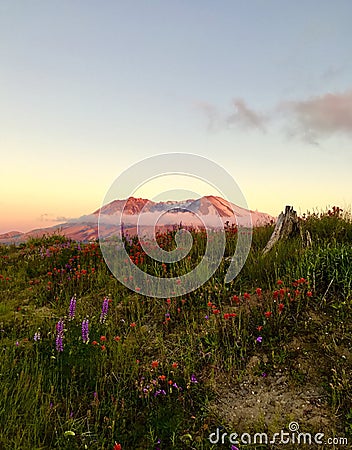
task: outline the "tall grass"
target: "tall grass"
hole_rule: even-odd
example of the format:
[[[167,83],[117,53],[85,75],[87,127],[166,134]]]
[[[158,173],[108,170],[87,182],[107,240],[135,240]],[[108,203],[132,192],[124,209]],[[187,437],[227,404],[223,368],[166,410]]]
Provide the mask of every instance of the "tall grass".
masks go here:
[[[255,228],[250,254],[240,275],[231,283],[225,284],[224,279],[229,263],[225,258],[214,276],[198,290],[182,297],[167,299],[147,298],[131,292],[114,279],[104,262],[98,244],[79,244],[59,236],[31,240],[20,246],[0,246],[0,337],[1,347],[0,370],[0,449],[113,449],[115,441],[125,449],[212,448],[207,438],[210,428],[220,421],[208,408],[215,395],[214,387],[225,375],[239,381],[246,375],[248,363],[255,356],[259,356],[258,377],[262,372],[275,374],[279,368],[287,368],[295,383],[301,379],[295,361],[300,355],[289,350],[291,341],[300,338],[311,344],[322,363],[316,383],[325,387],[331,406],[340,418],[340,431],[352,435],[351,386],[352,358],[348,352],[352,336],[351,282],[352,278],[351,221],[339,213],[307,216],[302,222],[302,235],[311,234],[312,246],[299,237],[280,243],[264,256],[262,251],[274,227]],[[165,276],[187,273],[205,253],[205,235],[194,231],[191,258],[172,265],[159,265],[143,254],[137,241],[126,242],[126,249],[144,271]],[[233,255],[237,240],[236,233],[228,232],[226,256]],[[64,320],[63,351],[58,351],[56,323]],[[174,249],[173,232],[158,237],[165,249]],[[89,320],[89,342],[82,340],[82,320]],[[73,295],[78,299],[74,317],[69,316],[69,304]],[[102,319],[102,305],[105,297],[109,299],[108,313]],[[311,320],[313,313],[321,318],[319,324]]]

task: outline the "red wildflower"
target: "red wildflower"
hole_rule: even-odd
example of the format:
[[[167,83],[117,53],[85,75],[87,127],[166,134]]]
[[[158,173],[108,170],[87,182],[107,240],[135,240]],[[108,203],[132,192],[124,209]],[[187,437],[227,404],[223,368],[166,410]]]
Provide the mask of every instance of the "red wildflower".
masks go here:
[[[257,326],[257,330],[260,331],[263,329],[263,326],[259,325],[261,326]]]
[[[113,450],[122,450],[122,447],[120,443],[116,443],[116,441],[113,448]]]
[[[225,313],[224,315],[224,319],[228,319],[231,318],[236,317],[236,314],[234,313]]]
[[[212,303],[210,300],[207,304],[208,307],[212,307]]]
[[[261,288],[257,288],[256,291],[257,296],[260,297],[262,293],[262,289]]]
[[[172,368],[176,369],[178,367],[178,363],[177,362],[173,362],[175,363],[172,363]]]
[[[248,299],[249,301],[250,297],[250,294],[246,292],[243,294],[244,299]]]
[[[269,318],[272,314],[272,312],[270,311],[266,311],[268,312],[264,312],[266,313],[264,314],[266,318]]]
[[[102,336],[101,335],[100,340],[103,342],[107,340],[106,337],[107,336]]]
[[[220,312],[220,310],[218,309],[213,309],[212,312],[214,314],[219,314]]]
[[[121,338],[120,337],[120,336],[115,336],[114,339],[114,341],[118,342],[118,340],[119,342]]]
[[[135,326],[136,328],[136,323],[134,322],[133,321],[130,325],[130,327],[134,328]]]
[[[283,281],[279,279],[277,282],[277,285],[282,285],[283,283]]]
[[[310,291],[308,291],[307,294],[308,297],[312,297],[313,295],[314,294]]]
[[[102,345],[101,348],[102,351],[105,351],[106,350],[106,346],[104,345]]]
[[[278,306],[279,313],[281,313],[284,308],[284,304],[282,303],[281,302]]]
[[[160,375],[158,378],[163,381],[167,378],[166,377],[165,375]]]
[[[157,368],[159,364],[160,363],[156,360],[153,360],[151,364],[153,368]]]
[[[236,295],[235,294],[232,298],[235,303],[238,304],[240,303],[240,300],[238,296]]]
[[[98,345],[98,342],[94,340],[92,343],[93,346],[94,344],[94,346]]]

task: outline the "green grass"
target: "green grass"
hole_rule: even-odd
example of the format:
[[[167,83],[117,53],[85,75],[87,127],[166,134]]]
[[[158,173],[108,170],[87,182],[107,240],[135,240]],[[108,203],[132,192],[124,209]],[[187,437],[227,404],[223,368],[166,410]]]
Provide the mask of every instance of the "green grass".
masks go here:
[[[350,217],[336,212],[310,216],[301,221],[303,237],[309,232],[313,244],[309,246],[299,237],[281,243],[263,257],[262,252],[274,227],[255,228],[250,254],[240,275],[230,284],[223,283],[229,263],[225,258],[211,279],[195,292],[168,300],[143,297],[128,290],[111,275],[103,260],[98,244],[78,244],[58,235],[31,240],[19,246],[0,246],[0,448],[13,450],[34,449],[113,449],[115,440],[125,449],[215,449],[207,438],[216,427],[232,425],[213,408],[223,381],[231,378],[234,390],[248,378],[255,384],[261,382],[263,373],[271,380],[283,371],[291,389],[311,382],[325,391],[327,406],[336,419],[330,431],[352,439],[352,307],[352,225]],[[137,262],[145,272],[170,277],[186,273],[199,262],[205,250],[205,234],[193,232],[194,243],[189,258],[163,268],[144,255]],[[56,324],[62,318],[64,322],[63,352],[56,350]],[[232,255],[236,245],[236,234],[228,232],[225,257]],[[165,249],[174,249],[173,232],[158,238]],[[82,342],[81,325],[84,319],[89,319],[89,343]],[[142,250],[136,241],[125,246],[133,259]],[[101,307],[105,296],[111,300],[105,322],[101,320]],[[77,301],[75,317],[70,319],[68,314],[70,301],[75,294]],[[319,361],[309,379],[306,368],[314,361]],[[243,429],[255,426],[249,422],[241,425]],[[40,340],[34,341],[34,334],[40,332]],[[253,369],[249,365],[258,360]]]

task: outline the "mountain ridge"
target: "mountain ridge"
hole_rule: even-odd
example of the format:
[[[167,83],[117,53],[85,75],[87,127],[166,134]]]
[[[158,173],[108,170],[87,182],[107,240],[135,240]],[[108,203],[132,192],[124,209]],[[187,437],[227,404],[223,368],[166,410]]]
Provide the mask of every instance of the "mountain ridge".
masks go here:
[[[18,243],[23,242],[32,237],[39,237],[45,234],[52,234],[60,232],[69,238],[79,241],[89,241],[98,239],[98,221],[100,217],[99,228],[99,234],[105,238],[116,234],[120,227],[113,219],[117,218],[121,219],[117,223],[123,223],[130,235],[136,233],[137,220],[142,218],[146,227],[153,226],[160,230],[169,228],[182,222],[184,226],[202,227],[200,217],[206,218],[208,224],[213,222],[219,224],[219,216],[223,224],[230,222],[244,226],[249,226],[248,217],[252,222],[254,227],[271,223],[277,219],[269,214],[245,209],[217,196],[209,195],[194,199],[190,199],[178,201],[174,200],[155,202],[147,199],[130,197],[123,200],[114,200],[99,208],[91,214],[59,224],[50,227],[34,229],[28,232],[11,231],[0,235],[0,243]]]

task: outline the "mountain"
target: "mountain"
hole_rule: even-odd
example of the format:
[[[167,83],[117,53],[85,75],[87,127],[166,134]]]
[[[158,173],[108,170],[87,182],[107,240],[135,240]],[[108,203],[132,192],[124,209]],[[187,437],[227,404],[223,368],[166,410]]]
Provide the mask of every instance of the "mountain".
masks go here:
[[[12,231],[0,235],[0,239],[15,239],[20,237],[23,233],[18,231]]]
[[[183,226],[192,226],[196,228],[205,227],[201,219],[206,222],[207,226],[219,228],[219,226],[236,224],[240,226],[249,226],[251,220],[254,227],[275,222],[275,218],[265,213],[244,209],[220,197],[214,196],[205,196],[198,199],[191,199],[179,201],[154,202],[147,199],[130,197],[124,200],[115,200],[105,205],[88,215],[51,227],[32,230],[30,232],[22,233],[15,231],[0,235],[0,243],[17,243],[24,242],[31,237],[40,237],[46,234],[59,233],[78,241],[91,241],[98,238],[98,218],[100,235],[105,238],[115,235],[120,229],[119,223],[123,223],[124,229],[131,235],[136,233],[137,222],[144,227],[143,231],[147,232],[155,228],[161,231],[172,228],[181,222]]]

